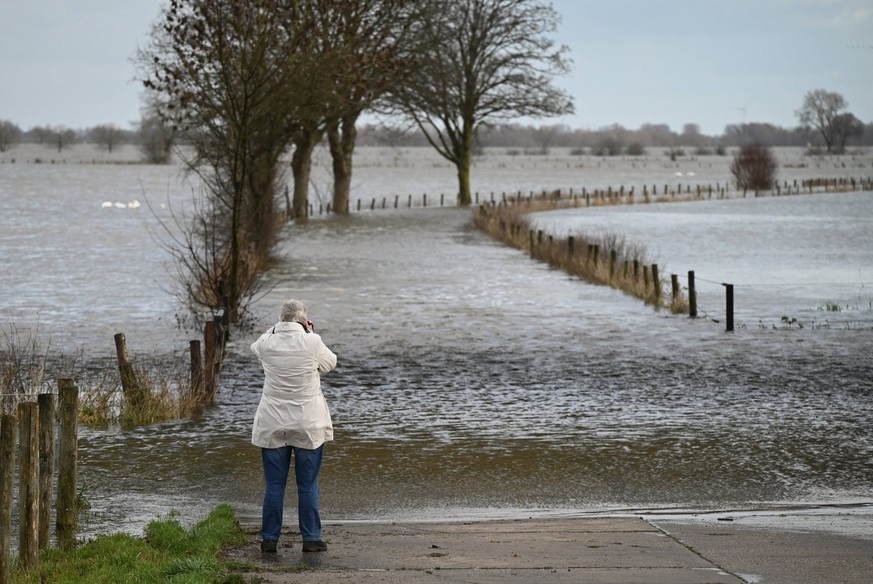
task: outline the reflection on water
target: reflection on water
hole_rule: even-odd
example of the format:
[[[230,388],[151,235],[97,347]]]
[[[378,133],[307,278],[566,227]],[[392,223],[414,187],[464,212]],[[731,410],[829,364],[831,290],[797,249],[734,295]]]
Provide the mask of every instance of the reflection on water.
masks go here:
[[[871,330],[780,330],[748,328],[727,336],[718,324],[657,312],[612,290],[587,284],[537,263],[471,229],[467,210],[401,211],[317,222],[289,233],[274,272],[276,287],[255,309],[259,330],[272,324],[281,301],[292,296],[305,300],[320,333],[339,356],[338,369],[322,378],[336,427],[336,441],[329,445],[322,480],[324,515],[330,519],[421,519],[464,516],[510,516],[555,511],[594,511],[621,508],[731,508],[815,501],[870,501],[873,481],[873,380]],[[263,377],[247,349],[257,330],[234,337],[217,406],[195,420],[173,422],[127,432],[86,431],[82,438],[81,475],[105,515],[94,522],[136,528],[142,509],[157,511],[174,507],[194,516],[223,500],[236,504],[245,520],[258,520],[262,481],[258,454],[248,441]]]

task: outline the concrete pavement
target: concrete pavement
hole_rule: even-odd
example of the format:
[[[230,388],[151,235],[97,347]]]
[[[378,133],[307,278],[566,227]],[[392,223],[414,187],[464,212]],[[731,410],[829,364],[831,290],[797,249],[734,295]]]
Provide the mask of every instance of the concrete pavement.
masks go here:
[[[633,517],[598,517],[452,523],[412,523],[398,524],[349,523],[324,526],[324,538],[330,545],[326,553],[302,553],[298,534],[283,534],[278,554],[260,554],[257,527],[246,527],[251,536],[248,546],[230,551],[227,558],[237,561],[235,570],[251,581],[267,583],[437,583],[441,582],[545,584],[549,583],[696,584],[780,583],[791,584],[866,584],[873,581],[873,541],[823,533],[797,533],[732,524],[650,520]]]

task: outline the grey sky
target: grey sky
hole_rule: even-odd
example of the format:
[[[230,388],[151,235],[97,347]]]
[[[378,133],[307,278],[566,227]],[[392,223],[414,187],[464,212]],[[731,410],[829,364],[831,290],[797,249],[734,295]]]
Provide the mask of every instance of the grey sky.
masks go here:
[[[665,123],[680,132],[684,123],[698,123],[706,134],[721,134],[726,124],[759,121],[790,127],[797,124],[794,114],[807,90],[821,88],[842,93],[849,103],[849,110],[865,122],[873,122],[873,1],[858,0],[552,0],[563,21],[555,40],[570,47],[575,71],[557,82],[576,98],[576,115],[542,122],[566,124],[570,126],[595,128],[617,123],[633,129],[645,123]],[[0,23],[0,119],[8,119],[26,129],[36,125],[64,125],[77,128],[112,122],[124,126],[139,118],[139,86],[134,82],[130,57],[144,41],[162,3],[157,0],[5,0]]]

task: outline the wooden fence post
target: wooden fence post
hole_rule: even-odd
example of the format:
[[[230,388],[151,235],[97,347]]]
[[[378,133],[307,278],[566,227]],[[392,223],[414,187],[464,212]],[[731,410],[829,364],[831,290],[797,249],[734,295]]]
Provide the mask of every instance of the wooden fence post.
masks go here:
[[[697,300],[696,296],[695,271],[688,271],[688,284],[689,306],[689,318],[697,318]]]
[[[114,337],[116,347],[117,359],[125,401],[129,405],[136,410],[142,405],[142,396],[134,370],[128,359],[128,352],[124,333],[117,333]]]
[[[730,332],[734,331],[734,303],[733,284],[724,284],[726,291],[726,332]]]
[[[214,395],[216,382],[215,375],[215,371],[212,365],[215,361],[217,348],[216,345],[216,328],[214,320],[210,320],[205,323],[204,332],[204,361],[203,365],[204,379],[203,395],[205,403],[210,403]]]
[[[651,270],[653,287],[655,302],[655,304],[660,304],[662,296],[661,284],[659,276],[659,272],[657,264],[651,264]]]
[[[14,482],[16,435],[17,419],[12,413],[0,415],[0,584],[8,584],[10,580],[12,515],[12,502]]]
[[[19,433],[19,568],[25,570],[34,569],[38,564],[39,453],[38,417],[39,413],[37,402],[23,402],[18,403]]]
[[[190,362],[191,366],[190,373],[190,381],[191,393],[199,402],[203,391],[203,370],[202,361],[201,344],[199,340],[192,340],[189,342]]]
[[[679,300],[679,293],[680,291],[678,279],[678,275],[675,274],[671,274],[671,290],[672,294],[671,296],[673,305]]]
[[[76,511],[77,486],[78,396],[79,391],[72,379],[58,379],[60,425],[58,448],[59,453],[57,498],[56,503],[56,530],[58,546],[62,551],[74,548],[74,539]]]
[[[575,244],[574,236],[569,236],[568,239],[568,253],[571,257],[574,253],[574,242]]]
[[[55,430],[57,419],[57,411],[55,394],[38,394],[39,426],[39,521],[38,544],[40,550],[45,549],[50,542],[52,505],[54,492],[53,485],[55,469]]]

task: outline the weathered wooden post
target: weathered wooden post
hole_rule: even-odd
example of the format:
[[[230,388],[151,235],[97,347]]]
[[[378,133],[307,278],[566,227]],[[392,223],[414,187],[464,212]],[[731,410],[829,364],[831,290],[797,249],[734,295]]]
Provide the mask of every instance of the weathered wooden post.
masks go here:
[[[659,277],[659,272],[657,264],[652,264],[651,269],[653,288],[654,294],[655,304],[660,304],[662,296],[661,283]]]
[[[535,249],[535,239],[534,232],[533,230],[529,230],[529,244],[531,257],[534,257]]]
[[[617,253],[615,249],[610,250],[609,271],[609,280],[612,281],[614,277],[617,258]]]
[[[78,395],[79,391],[72,379],[58,379],[59,402],[58,409],[60,421],[58,448],[59,457],[58,470],[58,484],[56,506],[56,530],[58,546],[62,551],[74,548],[77,488]]]
[[[693,270],[688,272],[688,284],[689,306],[689,318],[697,318],[697,303],[696,294],[695,273]]]
[[[190,390],[192,395],[197,397],[197,401],[201,400],[203,388],[203,372],[202,361],[201,344],[199,340],[191,340],[189,343],[190,361],[191,365],[190,374]]]
[[[19,569],[29,570],[38,566],[39,476],[39,437],[38,432],[39,414],[37,402],[23,402],[18,403],[19,434]]]
[[[17,419],[13,414],[4,414],[0,418],[0,584],[8,584],[10,580],[11,557],[12,507],[14,480]]]
[[[361,209],[361,199],[358,199],[357,202],[357,211],[359,212]]]
[[[395,195],[394,208],[394,209],[398,209],[399,207],[399,195]]]
[[[593,263],[595,267],[597,267],[599,258],[599,244],[595,244],[593,247]]]
[[[204,332],[204,360],[203,369],[204,373],[203,396],[205,402],[211,403],[214,396],[216,383],[215,374],[215,370],[212,365],[215,362],[217,350],[216,343],[216,326],[214,320],[210,320],[205,323]]]
[[[679,298],[680,290],[678,278],[678,275],[674,274],[671,274],[671,290],[672,294],[671,296],[671,300],[674,305],[678,302]]]
[[[734,331],[734,303],[733,284],[724,284],[726,291],[726,332],[730,332]]]
[[[370,208],[371,212],[373,210],[375,210],[376,200],[375,198],[372,198]]]
[[[54,394],[47,393],[38,395],[39,425],[39,521],[38,546],[40,550],[45,549],[50,542],[52,504],[54,492],[53,485],[55,469],[55,430],[57,418],[56,398]]]
[[[427,195],[425,192],[423,195],[423,207],[427,207]]]
[[[573,257],[574,251],[574,236],[568,236],[568,254]]]
[[[142,405],[142,396],[134,370],[128,359],[128,352],[124,333],[117,333],[114,337],[116,347],[117,359],[125,402],[136,410]]]

